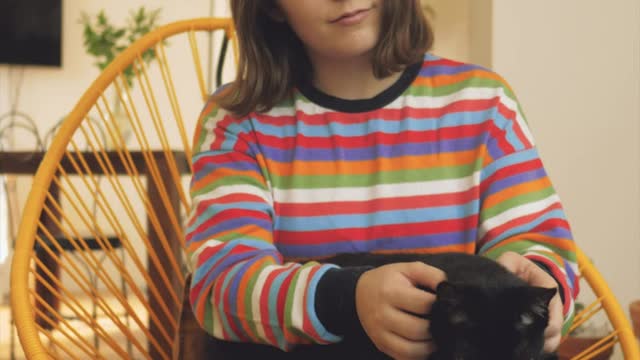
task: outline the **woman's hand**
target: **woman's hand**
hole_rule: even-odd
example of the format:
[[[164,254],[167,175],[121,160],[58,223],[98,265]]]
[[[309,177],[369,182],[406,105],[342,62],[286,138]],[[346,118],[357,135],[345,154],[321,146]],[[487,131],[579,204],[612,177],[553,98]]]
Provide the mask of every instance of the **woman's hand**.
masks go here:
[[[417,316],[429,313],[436,296],[417,288],[417,286],[433,289],[446,278],[445,273],[440,270],[420,262],[389,264],[370,270],[362,274],[356,285],[356,307],[359,319],[366,333],[379,350],[397,360],[425,359],[434,349],[429,330],[429,321]]]
[[[556,280],[550,275],[530,260],[514,252],[506,252],[497,259],[497,262],[503,265],[510,271],[526,282],[530,285],[548,288],[558,288]],[[559,345],[561,338],[561,331],[563,323],[563,306],[558,292],[552,299],[549,305],[549,322],[545,332],[545,341],[544,350],[549,353],[556,351]]]

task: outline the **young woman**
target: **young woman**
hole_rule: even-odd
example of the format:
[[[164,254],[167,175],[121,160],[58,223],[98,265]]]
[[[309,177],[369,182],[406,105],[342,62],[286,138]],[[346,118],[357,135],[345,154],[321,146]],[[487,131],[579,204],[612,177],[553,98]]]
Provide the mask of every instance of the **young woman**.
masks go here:
[[[417,0],[231,0],[240,49],[237,80],[217,92],[204,109],[194,139],[193,212],[189,220],[187,244],[193,268],[190,298],[196,318],[213,337],[230,341],[267,344],[288,351],[298,344],[334,343],[353,332],[364,331],[381,352],[398,359],[424,359],[433,349],[426,320],[413,314],[427,314],[435,297],[417,287],[433,288],[445,278],[441,270],[418,263],[401,263],[375,268],[345,268],[323,263],[321,259],[344,252],[467,252],[493,258],[531,284],[561,289],[550,305],[551,320],[546,331],[545,349],[550,352],[558,345],[562,329],[571,321],[577,289],[574,244],[562,206],[545,172],[515,95],[501,76],[480,67],[442,58],[428,53],[434,39]]]

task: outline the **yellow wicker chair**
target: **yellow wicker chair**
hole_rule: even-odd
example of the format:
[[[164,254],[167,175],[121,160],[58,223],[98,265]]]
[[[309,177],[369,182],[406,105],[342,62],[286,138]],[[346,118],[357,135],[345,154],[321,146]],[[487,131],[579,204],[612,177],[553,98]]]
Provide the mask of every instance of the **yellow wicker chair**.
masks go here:
[[[173,340],[178,327],[177,320],[185,278],[182,217],[191,210],[186,190],[191,166],[190,130],[207,96],[200,52],[202,38],[214,30],[222,30],[237,54],[231,21],[222,19],[196,19],[169,24],[146,35],[115,59],[90,87],[61,126],[41,164],[25,207],[12,265],[11,282],[11,301],[20,340],[28,359],[64,358],[81,359],[92,358],[113,359],[117,358],[170,359]],[[640,360],[630,324],[604,280],[580,251],[579,262],[585,280],[597,296],[597,300],[575,319],[578,325],[598,312],[604,313],[614,329],[609,337],[575,359],[586,360],[619,343],[626,359]],[[173,78],[169,51],[166,47],[183,59],[191,56],[195,67],[180,69],[180,78]],[[140,55],[149,49],[154,49],[160,60],[148,66]],[[134,83],[129,85],[122,74],[130,65],[134,66]],[[124,277],[126,292],[110,277],[114,272]],[[84,271],[85,267],[93,272],[99,281],[90,282]],[[97,305],[98,314],[92,314],[87,300]],[[116,245],[126,254],[124,258],[114,253]],[[188,46],[182,49],[179,40],[185,38]],[[128,133],[134,134],[131,142],[125,141]],[[114,97],[120,105],[114,107],[110,100]],[[76,252],[64,251],[71,246]],[[100,253],[90,250],[97,247]]]
[[[11,298],[18,333],[27,359],[61,358],[118,358],[169,359],[177,327],[177,315],[182,302],[185,268],[182,256],[183,240],[182,217],[191,210],[186,189],[191,171],[191,132],[207,97],[204,49],[212,38],[233,45],[228,57],[238,54],[230,19],[203,18],[176,22],[150,32],[124,51],[101,73],[60,126],[37,172],[23,215],[12,265]],[[146,63],[143,53],[154,50],[158,60]],[[124,278],[125,288],[111,277],[115,273]],[[125,69],[133,69],[133,81],[127,81]],[[86,269],[98,280],[91,281]],[[91,313],[94,303],[98,313]]]

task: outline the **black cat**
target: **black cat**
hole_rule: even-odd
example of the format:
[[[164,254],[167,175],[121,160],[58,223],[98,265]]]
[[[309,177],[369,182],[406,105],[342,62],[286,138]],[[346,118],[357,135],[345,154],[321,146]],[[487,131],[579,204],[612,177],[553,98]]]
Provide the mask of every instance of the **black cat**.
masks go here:
[[[443,270],[447,275],[447,280],[439,285],[436,290],[436,298],[430,316],[430,331],[438,349],[429,360],[547,360],[554,359],[555,355],[543,353],[544,331],[548,323],[548,305],[557,290],[530,286],[496,262],[484,257],[460,253],[445,253],[443,254],[395,254],[391,255],[369,254],[341,254],[325,261],[344,266],[372,265],[377,267],[391,263],[420,261]]]
[[[377,267],[392,263],[420,261],[443,270],[447,275],[447,280],[435,288],[436,298],[431,313],[423,316],[430,318],[430,331],[438,351],[430,356],[428,360],[549,360],[556,359],[555,355],[543,353],[544,331],[548,323],[548,305],[557,290],[530,286],[500,265],[488,258],[460,253],[432,254],[393,254],[389,255],[356,253],[339,255],[322,261],[342,266],[359,266],[368,265]],[[365,336],[346,336],[342,342],[330,345],[302,345],[287,353],[266,345],[231,343],[212,339],[212,349],[224,359],[278,359],[329,360],[350,359],[385,360],[390,358],[377,350],[372,342]]]

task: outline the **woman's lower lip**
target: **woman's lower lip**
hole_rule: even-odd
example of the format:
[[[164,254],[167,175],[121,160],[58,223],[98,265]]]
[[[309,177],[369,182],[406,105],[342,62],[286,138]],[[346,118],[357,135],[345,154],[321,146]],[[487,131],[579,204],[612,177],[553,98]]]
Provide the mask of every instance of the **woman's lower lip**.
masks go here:
[[[334,22],[334,24],[337,24],[345,26],[349,26],[358,24],[362,22],[368,15],[370,11],[370,9],[366,9],[368,10],[361,11],[355,14],[350,16],[344,17]]]

